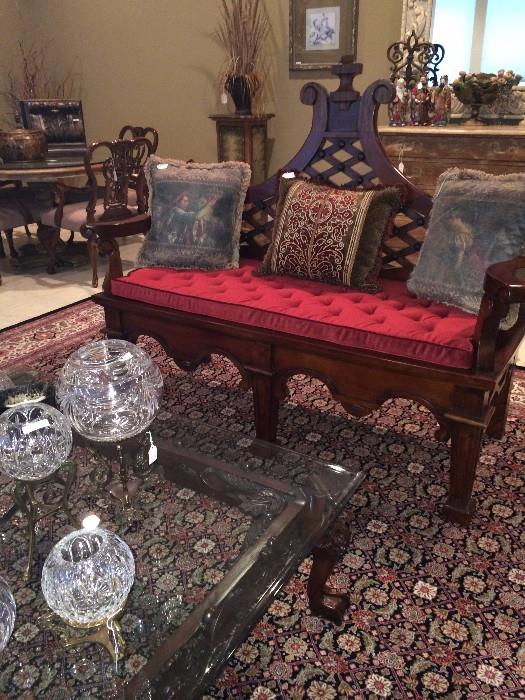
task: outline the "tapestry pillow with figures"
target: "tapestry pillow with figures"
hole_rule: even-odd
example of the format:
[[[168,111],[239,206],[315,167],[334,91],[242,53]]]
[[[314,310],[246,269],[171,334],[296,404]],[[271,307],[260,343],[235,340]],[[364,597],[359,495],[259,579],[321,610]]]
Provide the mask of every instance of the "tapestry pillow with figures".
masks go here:
[[[444,172],[438,179],[436,192],[427,232],[418,261],[407,284],[410,291],[420,297],[452,305],[473,313],[479,313],[486,270],[491,264],[515,258],[525,252],[525,174],[493,175],[479,171],[453,168]],[[502,323],[503,328],[509,328],[515,321],[517,309],[513,309]]]
[[[239,264],[239,245],[244,201],[251,176],[250,166],[240,162],[227,162],[206,164],[173,160],[151,156],[145,168],[149,191],[152,221],[151,228],[138,255],[138,265],[152,267],[165,267],[178,269],[191,268],[208,270],[236,268]]]
[[[282,274],[344,285],[373,292],[377,290],[381,261],[380,248],[382,240],[389,234],[393,218],[401,205],[401,195],[398,188],[389,188],[361,191],[338,188],[320,184],[304,179],[282,177],[278,205],[272,240],[260,270],[260,274]]]

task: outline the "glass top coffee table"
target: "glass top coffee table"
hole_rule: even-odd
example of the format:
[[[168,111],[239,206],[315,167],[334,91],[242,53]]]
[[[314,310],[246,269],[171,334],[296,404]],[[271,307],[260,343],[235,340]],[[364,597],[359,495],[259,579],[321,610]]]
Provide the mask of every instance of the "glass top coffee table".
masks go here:
[[[364,473],[313,460],[301,454],[243,436],[220,432],[206,425],[176,421],[168,441],[157,438],[158,460],[141,485],[131,508],[126,509],[94,480],[103,458],[79,446],[73,451],[79,474],[69,502],[78,520],[93,512],[101,518],[101,526],[118,533],[132,549],[136,566],[135,582],[119,621],[125,646],[121,660],[116,663],[102,646],[91,643],[65,648],[72,631],[57,618],[51,619],[39,585],[42,565],[53,544],[72,528],[62,514],[39,521],[35,562],[31,580],[25,585],[22,579],[27,547],[24,516],[18,514],[3,528],[0,550],[2,554],[1,574],[7,579],[18,605],[14,633],[0,660],[0,693],[8,698],[43,697],[55,700],[109,698],[199,698],[305,556],[309,554],[362,481]],[[12,484],[5,478],[0,485],[0,505],[3,511],[9,507]],[[309,592],[318,592],[327,575],[326,570],[319,580],[309,581]]]

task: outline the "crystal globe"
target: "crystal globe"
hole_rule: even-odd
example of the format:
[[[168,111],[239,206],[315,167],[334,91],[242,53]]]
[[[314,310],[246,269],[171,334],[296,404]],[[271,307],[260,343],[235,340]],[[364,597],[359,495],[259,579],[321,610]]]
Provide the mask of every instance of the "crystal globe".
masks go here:
[[[16,616],[16,605],[15,600],[8,585],[4,579],[0,576],[0,652],[4,650],[13,630]]]
[[[72,448],[72,432],[69,420],[58,410],[44,403],[27,403],[7,410],[0,417],[0,471],[18,480],[30,481],[43,479],[53,473],[65,462]]]
[[[138,435],[148,427],[158,411],[163,383],[160,371],[146,352],[132,343],[122,340],[110,339],[88,343],[81,347],[67,359],[60,376],[55,391],[62,411],[68,416],[77,432],[90,440],[106,442],[122,440]]]
[[[129,547],[120,537],[100,527],[89,526],[73,532],[61,539],[52,549],[43,566],[41,583],[43,595],[50,609],[70,625],[78,627],[93,627],[104,623],[123,608],[134,580],[135,568],[133,555]]]

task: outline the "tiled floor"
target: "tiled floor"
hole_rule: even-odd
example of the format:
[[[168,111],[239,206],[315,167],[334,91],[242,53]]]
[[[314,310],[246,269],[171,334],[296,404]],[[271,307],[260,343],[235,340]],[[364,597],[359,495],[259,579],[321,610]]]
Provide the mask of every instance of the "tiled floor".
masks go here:
[[[99,257],[99,289],[94,289],[91,285],[91,268],[87,259],[85,265],[74,269],[59,268],[56,274],[50,275],[42,268],[15,274],[10,262],[10,258],[0,259],[0,268],[2,276],[2,284],[0,288],[0,329],[5,328],[89,297],[100,291],[106,267],[106,261]],[[121,240],[120,245],[124,271],[132,269],[142,240],[141,235]],[[15,232],[15,248],[28,242],[24,232]],[[69,232],[62,232],[65,240],[69,239]],[[37,237],[33,236],[30,242],[35,242]],[[82,240],[77,233],[76,240]],[[4,247],[7,251],[4,238]]]

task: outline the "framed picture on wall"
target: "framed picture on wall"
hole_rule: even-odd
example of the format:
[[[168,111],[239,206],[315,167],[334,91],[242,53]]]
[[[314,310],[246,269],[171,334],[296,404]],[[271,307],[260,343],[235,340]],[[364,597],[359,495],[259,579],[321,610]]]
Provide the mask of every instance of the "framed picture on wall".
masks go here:
[[[329,69],[333,64],[338,63],[343,55],[356,55],[358,8],[358,0],[289,0],[290,25],[290,70],[310,70]]]

